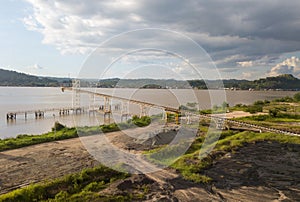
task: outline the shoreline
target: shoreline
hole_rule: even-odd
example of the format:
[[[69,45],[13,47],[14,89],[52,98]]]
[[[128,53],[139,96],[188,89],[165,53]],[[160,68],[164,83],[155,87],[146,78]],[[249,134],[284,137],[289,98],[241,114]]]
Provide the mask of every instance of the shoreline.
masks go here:
[[[236,90],[217,88],[206,89],[202,89],[192,88],[194,89],[188,88],[142,88],[142,90],[184,90],[196,90],[203,91],[216,90],[230,92],[267,92],[271,91],[280,92],[300,92],[300,90],[298,89],[263,89],[259,90],[251,89],[253,90],[241,89],[236,89]],[[24,86],[8,86],[0,85],[0,88],[58,88],[60,89],[65,86]],[[92,87],[94,88],[86,87],[82,87],[80,88],[87,89],[116,89],[120,90],[121,89],[128,90],[132,89],[136,89],[138,88],[124,87],[105,88],[101,87],[100,88]]]

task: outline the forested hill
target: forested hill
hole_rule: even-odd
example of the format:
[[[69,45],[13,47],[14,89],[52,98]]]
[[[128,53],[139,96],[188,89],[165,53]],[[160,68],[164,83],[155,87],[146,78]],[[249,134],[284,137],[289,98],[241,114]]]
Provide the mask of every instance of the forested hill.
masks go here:
[[[51,79],[46,77],[42,77],[34,76],[22,73],[18,73],[18,72],[1,69],[0,70],[0,86],[36,86],[49,87],[60,86],[59,82],[55,79]]]
[[[278,89],[283,90],[300,90],[300,79],[296,78],[289,74],[286,74],[275,77],[270,77],[258,79],[253,81],[232,79],[220,81],[221,80],[193,80],[183,81],[171,79],[162,80],[160,79],[118,79],[120,78],[98,80],[94,79],[82,80],[81,85],[82,87],[86,87],[115,88],[180,88],[190,88],[207,89],[206,83],[211,88],[219,89],[224,87],[229,88],[245,90],[251,89],[258,90]],[[6,70],[0,69],[0,86],[35,86],[48,87],[67,86],[71,86],[71,81],[69,78],[39,77],[13,71]],[[224,86],[221,85],[223,82]]]
[[[250,89],[259,90],[277,89],[284,90],[300,90],[300,79],[297,78],[290,74],[284,74],[276,77],[271,77],[263,78],[256,80],[252,81],[242,80],[226,80],[222,82],[224,82],[224,86],[228,88],[236,88],[244,90]]]
[[[222,88],[247,90],[251,89],[256,90],[266,90],[270,89],[277,90],[275,89],[286,90],[300,90],[300,79],[296,78],[289,74],[285,74],[275,77],[270,77],[258,79],[253,81],[232,79],[220,81],[221,80],[194,80],[182,81],[171,79],[166,80],[150,79],[120,79],[116,78],[112,79],[106,79],[100,80],[97,84],[98,87],[105,88],[115,88],[113,87],[122,88],[190,88],[207,89],[207,83],[209,88],[218,89]]]

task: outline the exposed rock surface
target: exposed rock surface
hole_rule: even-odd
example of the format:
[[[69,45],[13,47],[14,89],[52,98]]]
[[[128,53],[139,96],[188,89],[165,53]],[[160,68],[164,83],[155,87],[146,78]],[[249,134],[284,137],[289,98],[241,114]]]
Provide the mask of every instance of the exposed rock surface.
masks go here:
[[[229,153],[223,156],[221,159],[215,160],[212,166],[204,171],[205,174],[213,179],[212,183],[206,185],[189,182],[182,179],[178,173],[171,169],[166,169],[155,173],[151,173],[144,175],[135,175],[122,181],[117,181],[101,192],[102,194],[113,195],[123,195],[126,193],[134,193],[143,195],[145,201],[300,201],[300,145],[288,144],[282,144],[275,142],[257,142],[259,143],[246,145],[234,153]],[[59,177],[71,173],[80,171],[83,168],[96,165],[97,163],[90,155],[81,144],[80,139],[77,138],[73,139],[43,144],[2,152],[0,152],[0,194],[29,183]],[[121,139],[118,133],[112,133],[111,140],[126,141],[125,137]],[[122,144],[124,150],[128,145],[132,144],[132,138],[127,138],[129,142]]]

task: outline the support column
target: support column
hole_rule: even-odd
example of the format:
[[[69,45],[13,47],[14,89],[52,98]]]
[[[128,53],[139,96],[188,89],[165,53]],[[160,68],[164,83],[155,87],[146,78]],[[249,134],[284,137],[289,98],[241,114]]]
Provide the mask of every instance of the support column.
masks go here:
[[[140,117],[145,116],[147,115],[147,111],[146,113],[147,107],[143,105],[140,105],[140,111],[141,109],[140,113]]]
[[[104,100],[104,124],[110,124],[111,110],[111,106],[110,99],[109,97],[105,97]]]
[[[179,113],[175,113],[175,123],[178,124],[179,124]]]
[[[110,98],[109,97],[105,97],[104,100],[104,112],[111,112],[111,107]]]
[[[128,120],[129,114],[129,102],[122,102],[121,109],[121,122],[125,121],[124,120],[123,121],[124,117],[126,122]]]
[[[109,112],[104,112],[104,123],[105,125],[110,124],[110,119],[111,113]]]
[[[167,121],[167,117],[168,119],[167,112],[165,111],[163,111],[162,116],[162,121],[163,119],[166,123]]]
[[[186,113],[186,116],[187,124],[191,124],[191,122],[190,113]]]
[[[17,116],[17,114],[15,113],[8,113],[7,116],[7,120],[16,120]]]
[[[90,94],[90,95],[89,99],[90,97],[89,102],[89,112],[93,112],[94,114],[95,108],[95,95],[94,94]]]
[[[219,118],[217,118],[215,119],[216,125],[216,129],[221,130],[224,128],[224,120]]]

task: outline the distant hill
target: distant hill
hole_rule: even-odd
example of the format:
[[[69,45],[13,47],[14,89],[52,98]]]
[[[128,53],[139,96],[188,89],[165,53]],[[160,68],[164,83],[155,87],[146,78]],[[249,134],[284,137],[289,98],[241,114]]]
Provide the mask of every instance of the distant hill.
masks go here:
[[[262,78],[254,81],[244,80],[231,79],[227,80],[190,80],[186,81],[171,79],[121,79],[117,78],[96,80],[94,79],[81,79],[81,87],[115,88],[151,88],[155,89],[160,88],[173,88],[183,89],[190,88],[207,89],[208,87],[212,89],[229,88],[239,89],[246,90],[250,89],[259,90],[277,89],[284,90],[300,90],[300,79],[296,78],[292,75],[288,74],[284,74],[276,77],[272,77]],[[0,69],[0,86],[33,86],[50,87],[67,86],[71,86],[71,79],[67,78],[43,77],[34,76],[26,74],[8,70]]]
[[[196,80],[180,81],[172,79],[165,80],[153,79],[120,79],[116,78],[110,79],[104,79],[97,82],[94,86],[108,88],[162,88],[190,88],[207,89],[208,87],[211,89],[230,88],[245,90],[253,89],[254,90],[266,90],[270,89],[293,90],[300,90],[300,80],[296,78],[289,74],[285,74],[276,77],[272,77],[262,78],[258,80],[251,81],[247,80],[239,80],[235,79],[223,80],[222,81],[218,80]]]
[[[256,80],[252,81],[244,80],[226,80],[222,82],[224,82],[224,86],[228,88],[236,88],[244,90],[250,89],[259,90],[266,90],[270,89],[277,90],[275,89],[282,90],[300,90],[300,79],[294,77],[293,75],[289,74],[284,74],[275,77],[271,77],[263,78]]]
[[[55,79],[45,77],[41,77],[29,75],[28,74],[20,73],[15,71],[11,71],[2,69],[0,69],[0,86],[23,86],[52,87],[60,86],[61,85],[59,81]]]
[[[268,77],[263,79],[256,80],[254,81],[254,85],[259,89],[264,89],[268,88],[275,89],[296,89],[300,90],[300,80],[292,75],[290,74],[285,74],[275,77]]]
[[[190,88],[190,86],[188,82],[187,81],[183,81],[171,79],[124,79],[114,78],[112,79],[102,79],[98,81],[96,85],[97,87],[120,88],[150,88],[155,89],[162,88],[182,88],[182,89],[186,88]]]

